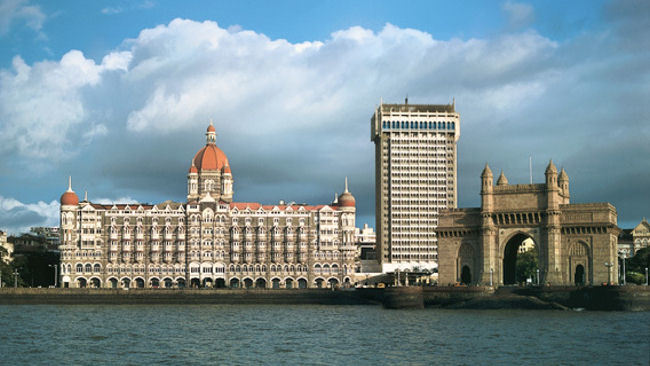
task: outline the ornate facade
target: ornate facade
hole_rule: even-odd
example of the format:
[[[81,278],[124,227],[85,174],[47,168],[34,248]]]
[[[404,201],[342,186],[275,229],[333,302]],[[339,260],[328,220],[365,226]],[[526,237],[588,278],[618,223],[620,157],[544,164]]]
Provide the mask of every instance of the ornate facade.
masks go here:
[[[290,204],[264,205],[258,203],[233,201],[233,177],[227,157],[216,145],[215,129],[211,124],[208,128],[206,145],[193,157],[187,177],[187,201],[182,203],[169,201],[157,204],[100,204],[91,202],[86,198],[81,202],[70,186],[61,197],[61,263],[60,280],[64,287],[155,288],[197,287],[298,288],[347,285],[353,281],[356,248],[354,241],[355,219],[355,200],[347,188],[347,178],[344,192],[331,203],[322,205]]]
[[[610,283],[618,277],[617,244],[618,229],[616,209],[609,203],[570,204],[569,177],[563,168],[559,174],[554,164],[550,162],[545,172],[546,182],[541,184],[509,184],[504,174],[500,175],[495,186],[490,168],[486,165],[481,176],[481,207],[442,211],[439,220],[439,243],[440,249],[439,282],[444,285],[462,282],[470,284],[497,285],[515,283],[516,254],[518,248],[532,241],[537,252],[540,282],[555,285],[578,285]]]

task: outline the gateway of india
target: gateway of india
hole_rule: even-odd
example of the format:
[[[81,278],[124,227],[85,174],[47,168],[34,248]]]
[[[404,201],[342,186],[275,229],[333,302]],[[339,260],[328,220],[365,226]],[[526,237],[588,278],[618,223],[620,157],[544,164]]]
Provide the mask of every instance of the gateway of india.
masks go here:
[[[559,172],[551,160],[545,171],[545,184],[510,184],[502,172],[495,187],[492,172],[487,163],[481,175],[481,207],[473,208],[442,210],[439,217],[438,233],[439,253],[439,284],[459,283],[489,285],[507,285],[516,283],[516,266],[517,254],[521,246],[533,244],[538,258],[539,271],[537,276],[541,285],[592,285],[614,282],[618,277],[617,238],[620,230],[617,226],[617,215],[615,207],[608,203],[594,203],[580,204],[570,203],[569,178],[564,169]]]
[[[345,191],[330,204],[312,205],[290,203],[274,205],[233,201],[233,177],[227,157],[216,145],[215,127],[211,123],[206,132],[206,145],[198,151],[192,160],[187,177],[187,203],[167,201],[159,204],[100,204],[90,202],[86,197],[80,202],[69,181],[68,189],[61,197],[61,268],[59,279],[64,287],[153,288],[202,287],[287,288],[329,287],[352,285],[355,268],[354,232],[356,211],[355,199],[348,190],[346,177]]]

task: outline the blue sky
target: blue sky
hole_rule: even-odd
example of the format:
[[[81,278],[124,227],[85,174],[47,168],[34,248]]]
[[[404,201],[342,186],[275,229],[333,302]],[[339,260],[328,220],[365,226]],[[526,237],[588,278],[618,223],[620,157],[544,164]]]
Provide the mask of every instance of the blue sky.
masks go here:
[[[448,103],[454,96],[461,119],[459,190],[460,207],[478,206],[478,174],[487,160],[495,171],[503,169],[512,184],[528,181],[528,156],[533,155],[534,180],[542,181],[544,168],[550,158],[569,172],[573,202],[609,201],[618,207],[620,226],[630,227],[648,214],[650,177],[650,110],[647,101],[650,94],[650,10],[647,1],[423,1],[393,2],[371,1],[292,2],[58,1],[1,0],[0,11],[0,228],[15,232],[33,225],[56,225],[59,198],[71,174],[76,192],[88,190],[90,200],[158,202],[167,199],[184,200],[185,176],[191,157],[204,143],[203,133],[209,120],[214,119],[220,147],[226,152],[233,168],[236,200],[272,203],[281,199],[315,203],[328,202],[349,175],[352,192],[357,196],[359,224],[374,223],[373,147],[369,137],[369,119],[380,98],[398,103],[408,94],[411,103]]]

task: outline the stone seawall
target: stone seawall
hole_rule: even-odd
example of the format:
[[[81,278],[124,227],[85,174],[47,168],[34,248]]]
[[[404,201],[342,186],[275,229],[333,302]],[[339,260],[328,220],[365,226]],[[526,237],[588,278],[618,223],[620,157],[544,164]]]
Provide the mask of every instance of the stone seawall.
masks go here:
[[[571,308],[583,308],[589,310],[639,311],[650,311],[650,287],[646,286],[599,286],[597,287],[584,287],[580,288],[572,287],[552,287],[524,288],[515,290],[516,293],[525,296],[533,296],[544,301],[558,303]]]
[[[261,289],[239,290],[221,289],[217,290],[197,289],[172,290],[160,289],[131,289],[127,290],[115,289],[63,289],[3,288],[0,292],[0,304],[147,304],[276,304],[280,305],[297,304],[336,305],[354,305],[375,304],[377,303],[358,296],[354,290],[342,290],[334,291],[326,289],[265,290]]]
[[[533,287],[529,288],[507,287],[496,289],[489,287],[400,287],[381,289],[372,288],[343,290],[313,289],[252,289],[248,290],[240,289],[186,289],[182,290],[150,289],[60,289],[4,288],[0,289],[0,304],[270,304],[359,305],[380,304],[393,309],[432,307],[455,309],[556,309],[583,308],[589,310],[650,311],[650,288],[641,286],[603,286],[601,287]]]

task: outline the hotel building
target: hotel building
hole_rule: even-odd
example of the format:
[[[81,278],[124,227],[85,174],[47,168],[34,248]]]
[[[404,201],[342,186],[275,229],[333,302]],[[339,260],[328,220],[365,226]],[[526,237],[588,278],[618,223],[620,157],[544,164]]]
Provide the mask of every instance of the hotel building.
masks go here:
[[[69,188],[61,197],[61,262],[60,281],[64,287],[153,288],[198,287],[299,288],[347,285],[352,283],[355,266],[355,200],[347,188],[347,178],[344,192],[332,203],[317,205],[293,204],[264,205],[254,202],[234,202],[233,175],[227,157],[216,145],[215,127],[211,123],[206,132],[207,144],[194,155],[187,176],[187,202],[166,201],[158,204],[97,204],[85,199],[80,202],[69,181]]]
[[[376,220],[378,259],[384,273],[399,270],[433,270],[437,268],[438,251],[436,233],[439,209],[457,207],[457,144],[460,134],[460,121],[454,103],[446,105],[427,105],[409,104],[407,99],[404,104],[380,104],[371,119],[371,139],[375,144]]]

